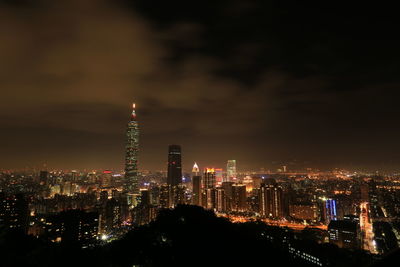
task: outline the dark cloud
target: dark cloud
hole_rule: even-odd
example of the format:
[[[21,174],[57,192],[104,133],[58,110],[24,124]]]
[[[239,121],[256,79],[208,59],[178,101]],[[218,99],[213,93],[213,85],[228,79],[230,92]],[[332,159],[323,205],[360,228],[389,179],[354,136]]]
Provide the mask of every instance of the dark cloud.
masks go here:
[[[167,145],[173,143],[182,144],[187,167],[195,160],[204,164],[221,165],[229,158],[236,158],[243,168],[269,167],[271,161],[310,160],[326,167],[349,163],[368,165],[399,160],[397,138],[400,128],[396,122],[399,112],[396,100],[399,81],[397,24],[390,9],[385,7],[354,7],[350,5],[333,7],[293,1],[284,5],[270,1],[180,1],[77,0],[67,1],[11,1],[0,1],[0,87],[1,93],[0,118],[1,122],[0,145],[3,149],[0,167],[36,165],[47,161],[50,166],[70,168],[123,168],[124,132],[132,101],[137,102],[141,129],[141,163],[143,168],[164,168]]]
[[[399,37],[393,33],[394,26],[398,25],[396,13],[387,6],[379,5],[358,5],[347,3],[343,6],[339,1],[335,5],[318,1],[286,1],[282,4],[275,1],[242,1],[238,0],[212,1],[203,1],[197,0],[188,2],[183,0],[164,1],[160,0],[146,1],[134,1],[124,0],[152,21],[156,28],[165,31],[187,24],[191,25],[197,34],[196,45],[192,45],[193,38],[189,38],[193,32],[187,31],[178,36],[172,36],[168,43],[173,52],[174,58],[184,60],[188,55],[197,54],[215,57],[223,61],[220,73],[241,80],[253,82],[269,68],[278,69],[296,76],[321,75],[340,76],[355,80],[360,78],[375,79],[381,82],[382,76],[397,77],[386,70],[395,67],[399,55],[395,48],[399,43]],[[367,75],[374,74],[372,78]]]

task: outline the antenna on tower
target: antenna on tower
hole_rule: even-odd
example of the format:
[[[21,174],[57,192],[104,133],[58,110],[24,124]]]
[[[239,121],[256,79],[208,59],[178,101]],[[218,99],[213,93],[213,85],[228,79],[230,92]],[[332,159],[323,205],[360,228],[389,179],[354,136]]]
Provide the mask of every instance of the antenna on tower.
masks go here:
[[[132,105],[132,110],[133,108],[131,118],[134,119],[136,118],[136,105],[134,102]]]

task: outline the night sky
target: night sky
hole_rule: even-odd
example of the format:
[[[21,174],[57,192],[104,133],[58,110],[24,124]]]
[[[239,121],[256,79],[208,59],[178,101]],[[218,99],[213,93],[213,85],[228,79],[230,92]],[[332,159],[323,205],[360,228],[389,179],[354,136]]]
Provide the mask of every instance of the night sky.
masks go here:
[[[400,168],[400,130],[399,115],[400,55],[399,26],[397,9],[376,2],[374,6],[349,5],[348,1],[330,1],[324,4],[319,1],[167,0],[18,0],[0,0],[0,169],[47,164],[51,168],[123,168],[126,123],[130,117],[132,101],[136,103],[140,130],[140,169],[166,169],[168,144],[182,144],[184,168],[189,170],[195,160],[201,167],[211,165],[223,167],[227,159],[237,159],[239,169],[273,168],[277,164],[297,161],[305,166],[327,168],[339,167]]]

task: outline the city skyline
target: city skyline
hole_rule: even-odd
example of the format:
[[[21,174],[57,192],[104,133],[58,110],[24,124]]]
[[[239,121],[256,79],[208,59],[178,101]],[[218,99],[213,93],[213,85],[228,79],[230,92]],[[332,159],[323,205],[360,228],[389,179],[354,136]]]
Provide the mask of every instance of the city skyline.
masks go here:
[[[398,102],[400,95],[400,39],[397,34],[400,23],[397,9],[380,2],[374,4],[331,1],[213,0],[0,0],[0,266],[75,267],[260,266],[277,262],[283,266],[320,267],[362,267],[397,266],[400,259],[400,106]]]

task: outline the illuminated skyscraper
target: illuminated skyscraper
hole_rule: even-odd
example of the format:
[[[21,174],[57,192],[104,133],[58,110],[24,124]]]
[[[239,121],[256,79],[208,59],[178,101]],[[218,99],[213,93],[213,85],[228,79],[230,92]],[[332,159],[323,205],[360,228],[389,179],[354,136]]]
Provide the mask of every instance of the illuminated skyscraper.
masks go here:
[[[262,216],[274,218],[279,218],[283,217],[283,192],[281,187],[279,186],[272,180],[262,185],[259,192],[259,201],[260,201],[259,205],[260,213]]]
[[[216,187],[215,169],[213,168],[205,168],[204,172],[203,181],[203,190],[201,198],[202,204],[203,207],[207,209],[214,209],[215,205],[215,185]]]
[[[139,138],[139,129],[137,119],[136,120],[135,104],[133,104],[133,109],[132,113],[131,118],[127,126],[126,138],[126,147],[125,170],[125,190],[131,193],[135,194],[139,194],[138,169],[138,160]]]
[[[192,195],[192,204],[200,206],[201,204],[201,192],[202,194],[201,185],[201,177],[199,174],[199,169],[197,164],[195,163],[193,167],[192,186],[192,190],[193,194]]]
[[[204,189],[215,188],[216,184],[215,169],[213,168],[206,168],[204,173],[203,186]]]
[[[225,181],[236,181],[237,176],[236,167],[236,160],[228,160],[227,165],[227,180]]]
[[[181,147],[178,145],[171,145],[169,146],[168,157],[168,169],[167,180],[167,184],[171,186],[176,186],[182,182],[182,175],[181,154]]]
[[[325,202],[325,213],[326,219],[325,217],[326,224],[328,224],[332,221],[336,221],[337,219],[337,209],[336,200],[332,199],[327,199]]]

